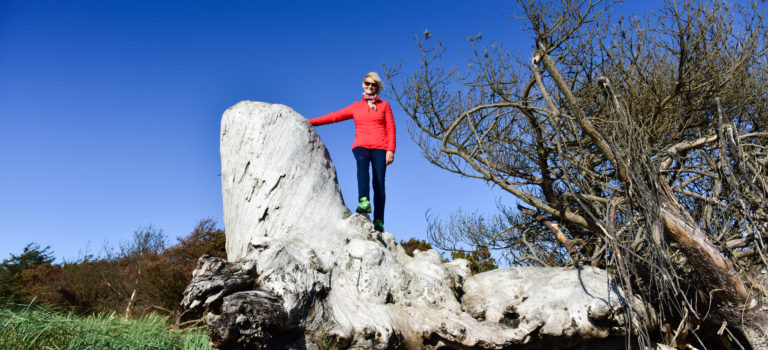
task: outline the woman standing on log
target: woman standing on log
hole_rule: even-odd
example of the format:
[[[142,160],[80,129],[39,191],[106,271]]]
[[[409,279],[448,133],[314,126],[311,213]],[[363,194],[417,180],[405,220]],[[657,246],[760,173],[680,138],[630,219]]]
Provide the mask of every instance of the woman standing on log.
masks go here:
[[[357,213],[371,213],[369,178],[369,168],[373,170],[372,182],[374,195],[373,200],[374,228],[378,231],[383,231],[385,198],[385,181],[386,167],[393,162],[396,143],[395,126],[390,105],[385,101],[379,99],[379,93],[383,87],[379,74],[370,72],[364,76],[362,86],[364,90],[361,99],[342,109],[308,121],[314,126],[333,123],[350,119],[354,119],[356,131],[352,151],[357,162],[358,193],[359,203],[356,208]]]

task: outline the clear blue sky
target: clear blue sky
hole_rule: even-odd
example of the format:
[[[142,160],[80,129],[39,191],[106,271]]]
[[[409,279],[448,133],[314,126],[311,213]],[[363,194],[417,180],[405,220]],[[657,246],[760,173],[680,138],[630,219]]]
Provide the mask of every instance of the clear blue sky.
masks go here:
[[[0,233],[0,260],[20,251],[29,241],[51,246],[57,257],[70,260],[87,251],[100,255],[105,242],[113,246],[130,239],[134,230],[149,224],[164,231],[171,239],[188,234],[200,219],[211,218],[222,224],[219,148],[219,123],[223,110],[244,99],[286,104],[309,119],[344,107],[360,97],[362,76],[369,71],[381,71],[381,62],[402,62],[411,69],[418,57],[413,36],[427,29],[449,45],[449,55],[460,58],[468,36],[483,32],[483,42],[502,41],[506,47],[528,58],[532,42],[529,35],[520,31],[521,22],[504,16],[518,14],[514,2],[497,0],[457,1],[194,1],[112,1],[0,0]],[[465,179],[438,169],[422,159],[407,131],[407,116],[395,108],[398,144],[395,163],[388,169],[386,227],[399,240],[415,237],[425,239],[427,209],[443,217],[458,209],[493,213],[496,199],[511,205],[513,198],[476,180]],[[351,121],[317,128],[337,167],[343,195],[349,203],[357,194],[351,145],[355,129]]]

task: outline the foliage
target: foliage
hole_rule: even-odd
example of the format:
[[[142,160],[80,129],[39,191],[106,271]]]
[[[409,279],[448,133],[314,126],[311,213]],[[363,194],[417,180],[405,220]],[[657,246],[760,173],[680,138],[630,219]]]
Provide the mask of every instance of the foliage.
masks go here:
[[[187,313],[180,305],[184,290],[188,284],[199,257],[206,254],[219,257],[226,257],[224,232],[216,227],[212,220],[202,220],[189,235],[178,239],[178,243],[167,248],[165,234],[149,226],[135,231],[132,242],[123,242],[117,250],[108,250],[104,258],[86,257],[79,261],[52,264],[52,258],[39,264],[28,264],[19,273],[19,283],[13,286],[14,293],[20,297],[16,300],[35,301],[40,304],[67,308],[86,314],[111,313],[122,314],[128,317],[145,315],[157,312],[165,313],[172,318],[174,325],[180,326],[184,320],[193,320],[201,316]]]
[[[451,252],[451,259],[464,259],[469,261],[469,266],[472,274],[493,270],[498,268],[495,258],[492,257],[490,252],[486,246],[479,246],[474,250],[456,250]],[[432,249],[432,244],[424,240],[419,240],[415,238],[412,238],[407,241],[401,241],[400,244],[405,250],[406,254],[412,257],[415,250],[426,251]],[[450,260],[442,259],[446,261]]]
[[[35,268],[41,265],[47,265],[54,261],[53,253],[48,245],[42,249],[38,243],[29,243],[19,255],[14,255],[0,263],[0,298],[19,300],[20,296],[19,292],[24,285],[24,281],[22,275],[26,269]]]
[[[405,250],[406,254],[412,257],[414,250],[426,251],[432,249],[432,245],[424,240],[419,240],[415,238],[412,238],[407,241],[401,241],[400,244]]]
[[[762,327],[768,320],[759,303],[768,301],[768,289],[757,272],[766,269],[768,221],[768,124],[768,35],[765,6],[757,1],[730,3],[719,1],[669,1],[648,16],[610,19],[611,2],[584,0],[520,1],[520,10],[527,23],[532,47],[529,58],[516,57],[499,43],[481,45],[481,36],[471,36],[467,70],[444,66],[441,61],[447,49],[428,32],[416,41],[420,51],[420,66],[410,75],[401,75],[398,64],[385,67],[393,96],[411,119],[409,131],[431,163],[450,172],[486,181],[509,193],[521,204],[516,208],[504,208],[497,218],[484,219],[458,214],[447,223],[431,222],[430,239],[440,249],[455,250],[463,246],[481,246],[504,250],[510,264],[550,265],[587,264],[614,270],[630,294],[642,296],[658,308],[663,321],[674,325],[670,345],[685,347],[699,335],[714,334],[723,324],[747,338],[753,347],[768,347],[768,334]]]
[[[77,350],[126,349],[181,349],[187,350],[200,349],[211,349],[208,344],[207,336],[199,331],[182,332],[170,330],[167,319],[153,314],[134,320],[129,320],[113,314],[104,314],[96,316],[78,317],[71,313],[61,313],[34,305],[23,305],[5,304],[0,310],[0,349],[13,349],[17,350],[34,349],[68,349]]]
[[[54,261],[53,253],[50,249],[50,246],[46,246],[45,248],[41,248],[39,244],[35,243],[30,243],[25,247],[20,255],[15,255],[11,254],[11,258],[4,260],[0,265],[0,267],[9,271],[14,274],[18,274],[27,267],[46,263],[50,263]]]
[[[473,274],[494,270],[498,268],[495,258],[492,257],[490,252],[486,246],[478,246],[475,250],[469,251],[460,250],[451,252],[452,259],[465,259],[469,261],[469,266],[472,273]]]

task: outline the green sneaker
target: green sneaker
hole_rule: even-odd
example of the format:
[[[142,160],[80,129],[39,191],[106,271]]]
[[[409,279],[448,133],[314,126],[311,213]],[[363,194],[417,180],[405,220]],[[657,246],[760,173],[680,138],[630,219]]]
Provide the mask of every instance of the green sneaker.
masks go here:
[[[371,205],[367,197],[361,197],[359,203],[356,208],[356,212],[359,213],[371,213]]]
[[[383,232],[384,231],[383,224],[383,220],[379,219],[375,219],[373,225],[374,223],[374,229],[379,232]]]

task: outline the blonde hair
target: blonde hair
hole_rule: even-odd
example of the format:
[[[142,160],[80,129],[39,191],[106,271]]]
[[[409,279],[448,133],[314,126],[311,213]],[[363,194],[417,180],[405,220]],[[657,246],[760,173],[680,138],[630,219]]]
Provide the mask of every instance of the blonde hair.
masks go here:
[[[363,82],[365,82],[365,79],[369,78],[375,81],[377,85],[377,93],[382,91],[383,89],[383,84],[381,79],[377,73],[375,72],[370,72],[365,75]]]

